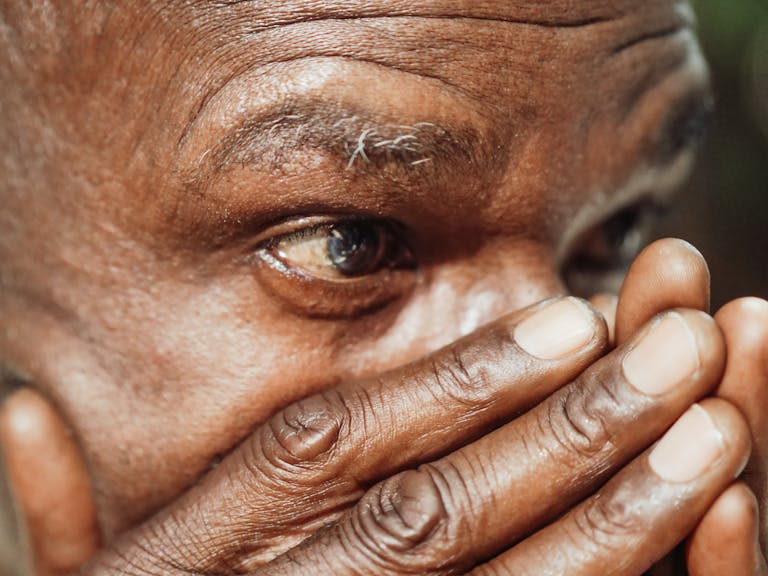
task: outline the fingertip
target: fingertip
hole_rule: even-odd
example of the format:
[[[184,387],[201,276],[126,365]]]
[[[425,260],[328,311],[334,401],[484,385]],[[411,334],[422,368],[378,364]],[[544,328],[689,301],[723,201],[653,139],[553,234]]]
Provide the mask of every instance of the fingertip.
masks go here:
[[[721,308],[720,312],[743,310],[762,315],[763,318],[768,317],[768,301],[758,297],[748,296],[733,300],[729,302]]]
[[[25,444],[33,444],[36,440],[45,438],[44,429],[51,426],[51,419],[53,415],[46,401],[37,393],[27,388],[23,388],[15,392],[5,400],[0,410],[0,436],[5,439],[12,438]]]
[[[648,375],[653,380],[659,379],[652,368],[657,364],[665,366],[664,358],[668,358],[665,363],[682,370],[685,365],[690,367],[684,371],[695,385],[699,398],[714,390],[720,382],[726,364],[726,349],[724,340],[720,330],[712,317],[701,311],[690,309],[673,309],[661,313],[651,320],[633,337],[632,342],[626,345],[629,357],[633,357],[633,351],[640,348],[649,340],[656,343],[638,360],[636,371]],[[664,329],[672,319],[677,321],[670,324],[679,328],[673,331]],[[658,338],[663,332],[664,338]]]
[[[10,491],[13,496],[20,522],[24,529],[34,572],[42,576],[71,573],[91,556],[98,548],[100,538],[95,506],[92,495],[90,477],[78,445],[65,423],[59,416],[53,405],[40,394],[27,387],[13,393],[0,407],[0,439]]]
[[[720,396],[732,402],[742,410],[751,424],[758,449],[764,452],[768,435],[768,425],[764,417],[766,405],[768,405],[768,302],[758,298],[742,298],[726,304],[716,315],[715,319],[722,331],[728,352],[727,364],[724,376],[717,392]]]
[[[761,565],[758,538],[758,503],[754,493],[744,484],[739,482],[730,486],[714,503],[691,535],[687,547],[687,561],[689,573],[693,576],[712,576],[724,574],[757,574]]]
[[[709,415],[722,435],[725,446],[725,452],[730,460],[729,465],[734,466],[733,480],[741,475],[748,461],[752,446],[752,439],[749,427],[745,418],[741,411],[728,401],[718,398],[707,398],[699,404]]]
[[[592,299],[588,300],[574,296],[570,296],[566,298],[580,305],[591,318],[594,326],[593,342],[597,344],[602,348],[609,341],[611,328],[609,324],[608,318],[601,308],[593,304]]]
[[[768,301],[755,297],[745,297],[730,302],[718,311],[714,317],[725,333],[729,347],[738,347],[740,351],[748,353],[758,353],[764,356],[768,356]]]
[[[611,344],[615,343],[615,337],[616,315],[619,300],[617,295],[604,293],[593,296],[589,302],[595,310],[601,314],[605,322],[607,328],[608,338]]]
[[[729,532],[747,527],[755,528],[758,516],[758,503],[756,497],[746,484],[739,482],[734,484],[720,496],[711,509],[718,527],[725,532]]]
[[[664,264],[663,272],[670,278],[682,278],[689,279],[694,278],[710,280],[709,268],[703,255],[697,248],[687,241],[677,238],[664,238],[654,242],[644,249],[637,258],[642,264],[648,261],[656,262],[659,258]]]
[[[721,378],[725,368],[726,358],[726,344],[721,330],[713,318],[707,313],[694,309],[678,309],[670,311],[682,318],[690,330],[695,340],[698,349],[702,367],[707,369],[717,380]]]
[[[512,336],[518,347],[531,357],[546,361],[572,359],[584,351],[592,354],[597,349],[603,350],[608,340],[608,331],[604,317],[587,301],[580,298],[570,296],[546,301],[529,309],[528,314],[518,322],[516,317],[512,321]]]
[[[714,535],[734,543],[740,542],[743,538],[751,543],[756,541],[758,522],[758,502],[752,491],[743,482],[737,482],[729,487],[714,503],[700,523],[691,539],[689,546],[694,546],[697,542],[697,538],[702,536],[709,537]]]
[[[648,246],[645,250],[651,252],[656,251],[663,254],[678,253],[682,253],[687,252],[691,257],[700,261],[706,265],[703,254],[693,245],[689,242],[683,239],[672,237],[657,240]]]
[[[626,342],[642,325],[659,312],[671,308],[689,308],[704,311],[709,311],[710,289],[710,275],[708,265],[700,252],[686,241],[669,238],[656,241],[640,253],[630,268],[621,290],[616,320],[616,337],[618,345]]]

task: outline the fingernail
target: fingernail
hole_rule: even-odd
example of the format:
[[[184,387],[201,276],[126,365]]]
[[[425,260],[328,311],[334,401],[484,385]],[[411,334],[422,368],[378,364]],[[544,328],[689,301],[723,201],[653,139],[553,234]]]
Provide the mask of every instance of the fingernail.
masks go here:
[[[680,418],[658,443],[649,456],[649,464],[656,474],[666,481],[676,483],[686,483],[698,478],[713,466],[721,458],[725,448],[723,437],[708,412],[696,403]]]
[[[565,357],[581,349],[592,341],[595,331],[594,319],[585,305],[572,298],[567,298],[550,304],[541,309],[518,325],[515,330],[514,337],[519,346],[529,354],[535,357],[546,360],[553,360]]]
[[[627,380],[636,388],[645,394],[653,396],[665,394],[695,373],[699,367],[699,355],[695,337],[685,321],[679,314],[673,313],[666,316],[652,328],[624,359],[623,368]]]

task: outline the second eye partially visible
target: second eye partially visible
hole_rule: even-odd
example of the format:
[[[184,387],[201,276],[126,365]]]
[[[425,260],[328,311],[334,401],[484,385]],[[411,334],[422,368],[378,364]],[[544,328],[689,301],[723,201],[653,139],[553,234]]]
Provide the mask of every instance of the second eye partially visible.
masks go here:
[[[650,199],[645,199],[614,214],[582,235],[564,264],[562,271],[565,282],[572,294],[587,298],[601,292],[618,293],[626,273],[633,260],[651,239],[654,229],[665,213],[665,207]]]

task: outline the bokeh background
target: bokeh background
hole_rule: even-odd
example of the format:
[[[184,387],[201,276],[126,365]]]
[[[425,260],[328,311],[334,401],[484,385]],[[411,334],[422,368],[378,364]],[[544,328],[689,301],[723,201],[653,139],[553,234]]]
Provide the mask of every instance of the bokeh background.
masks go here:
[[[662,225],[659,235],[674,235],[687,239],[702,251],[710,263],[713,280],[713,303],[715,307],[737,296],[752,295],[768,298],[768,0],[692,0],[699,16],[702,43],[712,68],[717,104],[717,113],[692,180],[681,195],[670,215]],[[0,576],[10,576],[18,574],[19,544],[12,536],[14,529],[0,523]],[[0,505],[6,505],[5,488],[0,473]]]
[[[768,298],[768,0],[692,0],[699,17],[701,40],[712,69],[717,106],[717,112],[693,177],[662,227],[662,234],[684,237],[702,251],[710,264],[713,282],[713,306],[717,307],[736,296],[753,295]]]

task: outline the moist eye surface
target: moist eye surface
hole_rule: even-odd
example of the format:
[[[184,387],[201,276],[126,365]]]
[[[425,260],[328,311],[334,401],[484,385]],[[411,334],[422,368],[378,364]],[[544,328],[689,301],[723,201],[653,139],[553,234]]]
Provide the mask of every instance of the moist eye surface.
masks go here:
[[[327,249],[330,260],[337,271],[345,276],[358,276],[371,273],[382,261],[386,247],[386,240],[380,226],[364,222],[348,222],[335,225],[328,229]]]
[[[262,287],[280,303],[297,315],[328,319],[353,319],[380,310],[389,304],[406,296],[416,286],[418,263],[411,252],[405,237],[408,232],[395,222],[386,220],[341,217],[337,218],[325,217],[319,222],[314,218],[301,218],[281,224],[257,247],[254,271]]]
[[[375,275],[383,270],[404,267],[410,261],[408,248],[389,223],[376,220],[360,219],[349,219],[309,226],[276,237],[267,244],[267,249],[288,268],[321,279],[341,281],[349,281]]]

